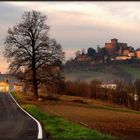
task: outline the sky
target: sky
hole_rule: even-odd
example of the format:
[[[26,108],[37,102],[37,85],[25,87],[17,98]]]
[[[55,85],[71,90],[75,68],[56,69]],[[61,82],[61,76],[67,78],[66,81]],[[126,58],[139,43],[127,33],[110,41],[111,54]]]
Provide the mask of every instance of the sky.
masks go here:
[[[110,42],[110,38],[117,38],[119,42],[123,42],[128,44],[128,46],[132,46],[135,48],[139,48],[140,46],[140,2],[131,2],[133,1],[125,2],[108,2],[99,2],[95,1],[87,2],[70,1],[60,2],[24,2],[13,2],[0,2],[0,47],[1,51],[0,52],[0,72],[5,73],[8,69],[8,64],[6,58],[3,57],[4,45],[4,40],[7,35],[7,31],[9,27],[13,28],[12,27],[17,24],[21,22],[21,17],[25,11],[36,10],[47,16],[46,24],[50,26],[49,34],[51,38],[56,38],[57,42],[61,44],[66,56],[66,60],[70,58],[75,56],[75,51],[85,49],[92,47],[96,49],[97,45],[104,47],[105,42]]]

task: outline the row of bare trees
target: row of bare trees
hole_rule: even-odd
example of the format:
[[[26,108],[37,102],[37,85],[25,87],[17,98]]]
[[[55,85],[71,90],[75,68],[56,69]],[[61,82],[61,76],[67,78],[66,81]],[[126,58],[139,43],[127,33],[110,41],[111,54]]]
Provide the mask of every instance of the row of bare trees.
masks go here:
[[[61,86],[61,90],[57,90],[60,91],[57,93],[62,94],[63,94],[75,96],[80,96],[93,99],[98,99],[103,101],[107,101],[111,103],[114,103],[126,106],[127,107],[137,110],[139,110],[140,108],[140,79],[138,79],[133,83],[125,83],[121,81],[115,81],[115,82],[117,86],[115,90],[114,89],[110,89],[102,88],[101,87],[102,82],[97,80],[94,80],[89,83],[87,83],[83,81],[68,81],[64,83],[63,84],[63,89]]]

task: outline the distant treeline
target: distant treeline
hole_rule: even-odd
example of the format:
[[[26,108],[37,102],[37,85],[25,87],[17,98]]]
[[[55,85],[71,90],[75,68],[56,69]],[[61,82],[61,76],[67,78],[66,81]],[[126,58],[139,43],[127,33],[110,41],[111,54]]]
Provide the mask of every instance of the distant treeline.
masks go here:
[[[62,83],[56,87],[49,88],[49,92],[51,93],[54,92],[54,88],[55,89],[55,93],[60,94],[75,96],[79,96],[94,99],[98,99],[103,101],[107,101],[107,102],[119,104],[136,110],[140,110],[140,79],[136,79],[134,83],[127,83],[119,81],[115,81],[116,86],[117,85],[116,89],[111,89],[101,88],[102,81],[94,80],[89,83],[87,83],[83,81],[67,81],[63,83]]]

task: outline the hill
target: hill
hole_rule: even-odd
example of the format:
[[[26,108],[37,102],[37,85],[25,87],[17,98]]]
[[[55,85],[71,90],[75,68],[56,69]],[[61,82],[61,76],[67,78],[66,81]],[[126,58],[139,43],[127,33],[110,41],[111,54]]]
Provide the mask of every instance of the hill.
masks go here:
[[[122,80],[127,82],[135,80],[140,78],[140,67],[139,65],[125,64],[119,64],[117,65],[103,65],[98,67],[98,68],[91,70],[81,70],[75,69],[71,70],[65,69],[64,71],[66,80],[70,80],[72,81],[79,80],[89,82],[94,79],[103,81],[107,82],[111,82],[117,80]]]

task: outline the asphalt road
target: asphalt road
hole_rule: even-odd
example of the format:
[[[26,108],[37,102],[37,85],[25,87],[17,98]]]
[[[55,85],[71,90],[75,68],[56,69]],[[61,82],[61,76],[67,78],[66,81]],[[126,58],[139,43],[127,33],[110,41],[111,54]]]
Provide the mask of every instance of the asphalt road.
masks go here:
[[[24,112],[20,109],[8,93],[0,93],[0,140],[7,139],[18,140],[22,140],[22,139],[26,140],[30,139],[31,140],[37,140],[38,132],[38,126],[36,122]],[[43,138],[43,140],[46,140],[46,138]]]

